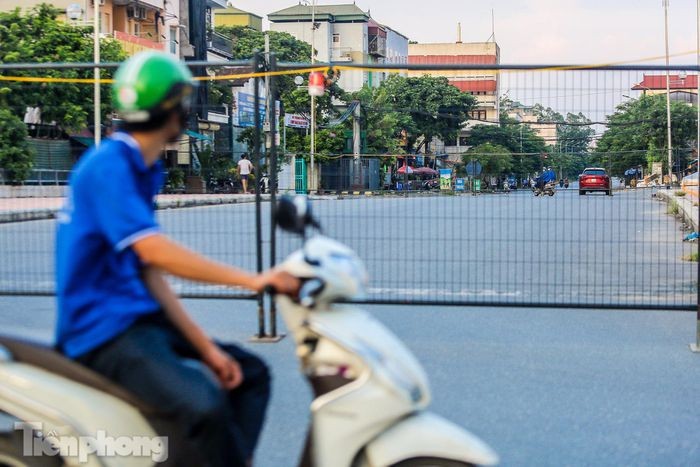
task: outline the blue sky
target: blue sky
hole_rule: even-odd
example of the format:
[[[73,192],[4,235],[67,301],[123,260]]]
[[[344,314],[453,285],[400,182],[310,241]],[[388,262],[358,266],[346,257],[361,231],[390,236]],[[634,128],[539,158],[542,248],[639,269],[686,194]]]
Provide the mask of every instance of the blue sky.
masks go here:
[[[491,35],[491,8],[495,13],[496,38],[501,48],[503,63],[603,63],[635,60],[664,54],[663,8],[661,0],[425,0],[357,0],[356,4],[375,18],[419,42],[451,42],[456,40],[457,21],[461,21],[463,41],[484,41]],[[696,50],[696,0],[670,0],[669,28],[671,54]],[[234,6],[266,17],[267,13],[294,5],[299,0],[231,0]],[[674,64],[696,64],[695,54],[671,59]],[[349,3],[341,0],[318,0],[320,4]],[[663,63],[662,59],[649,63]]]

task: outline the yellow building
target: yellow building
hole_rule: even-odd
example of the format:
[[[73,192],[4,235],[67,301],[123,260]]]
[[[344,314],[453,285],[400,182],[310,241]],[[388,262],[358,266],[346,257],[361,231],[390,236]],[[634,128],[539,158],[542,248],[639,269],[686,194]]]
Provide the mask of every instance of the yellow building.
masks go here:
[[[455,43],[441,43],[409,44],[408,57],[408,64],[431,64],[448,65],[452,64],[467,65],[495,65],[500,63],[500,49],[496,42],[485,42],[467,43],[457,42]],[[409,71],[408,76],[418,76],[426,74],[446,77],[450,83],[462,91],[467,92],[475,96],[478,102],[478,107],[472,113],[470,121],[477,121],[495,123],[499,122],[499,74],[491,70],[434,70],[429,72],[421,71]]]
[[[225,9],[214,9],[214,25],[218,27],[221,26],[242,26],[262,31],[262,17],[233,7],[230,7]]]

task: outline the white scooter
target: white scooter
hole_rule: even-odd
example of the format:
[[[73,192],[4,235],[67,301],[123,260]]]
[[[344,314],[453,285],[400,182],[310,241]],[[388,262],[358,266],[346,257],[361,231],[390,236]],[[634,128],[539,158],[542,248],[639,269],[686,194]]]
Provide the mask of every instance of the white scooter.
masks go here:
[[[311,407],[312,423],[306,448],[299,465],[317,467],[442,466],[494,465],[498,459],[495,453],[481,441],[458,426],[424,410],[430,399],[426,377],[417,361],[395,336],[367,313],[355,307],[333,303],[360,295],[366,276],[362,263],[352,251],[337,242],[318,236],[306,242],[302,250],[292,254],[282,267],[305,281],[298,300],[277,296],[277,302],[296,344],[297,353],[315,394]],[[0,466],[56,467],[61,466],[116,467],[203,466],[197,452],[173,420],[143,403],[125,390],[86,368],[65,358],[51,348],[0,335]],[[289,230],[301,233],[314,223],[304,198],[282,198],[278,212],[279,225]]]
[[[297,301],[284,295],[275,297],[278,307],[295,342],[303,373],[309,380],[315,397],[311,404],[311,425],[301,465],[314,467],[443,466],[495,465],[499,458],[486,444],[460,427],[424,410],[431,400],[426,374],[410,351],[387,328],[365,311],[354,306],[337,303],[360,297],[364,289],[367,275],[363,264],[354,252],[342,244],[323,236],[316,236],[305,242],[302,249],[290,255],[280,267],[304,282]],[[310,206],[305,197],[298,196],[294,198],[284,197],[280,200],[277,215],[278,225],[288,231],[304,235],[308,227],[318,227],[310,212]]]

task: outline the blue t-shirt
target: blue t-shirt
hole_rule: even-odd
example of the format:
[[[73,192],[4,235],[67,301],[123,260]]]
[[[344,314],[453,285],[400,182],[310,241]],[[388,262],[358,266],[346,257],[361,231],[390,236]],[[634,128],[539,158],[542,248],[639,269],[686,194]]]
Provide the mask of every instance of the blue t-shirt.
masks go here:
[[[77,165],[71,177],[65,204],[58,216],[56,255],[56,269],[58,308],[56,344],[68,357],[76,357],[93,349],[122,333],[140,316],[158,311],[160,307],[147,289],[140,276],[143,265],[131,247],[136,241],[160,231],[154,214],[154,198],[163,184],[162,165],[159,161],[150,168],[146,166],[138,145],[132,137],[125,133],[117,133],[98,147],[88,151]]]

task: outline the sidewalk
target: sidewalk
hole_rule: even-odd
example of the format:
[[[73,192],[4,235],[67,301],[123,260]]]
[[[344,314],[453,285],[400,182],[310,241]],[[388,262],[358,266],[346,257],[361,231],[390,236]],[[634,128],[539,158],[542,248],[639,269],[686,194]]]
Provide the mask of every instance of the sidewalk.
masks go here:
[[[56,213],[64,203],[64,197],[20,198],[14,198],[0,198],[0,223],[15,222],[46,219],[54,218]],[[157,209],[167,209],[226,204],[250,203],[255,201],[255,194],[165,194],[158,195],[156,201]],[[263,200],[269,200],[269,195],[263,195]]]
[[[698,226],[699,224],[698,219],[700,214],[698,205],[694,205],[695,201],[687,195],[680,197],[675,195],[676,189],[672,189],[668,190],[664,189],[659,189],[656,193],[656,197],[667,203],[673,202],[678,206],[679,212],[679,216],[688,224],[692,227],[693,231],[698,232]]]

